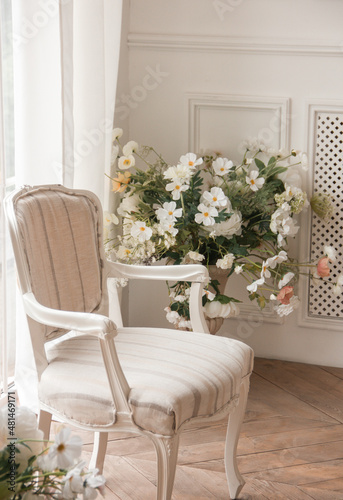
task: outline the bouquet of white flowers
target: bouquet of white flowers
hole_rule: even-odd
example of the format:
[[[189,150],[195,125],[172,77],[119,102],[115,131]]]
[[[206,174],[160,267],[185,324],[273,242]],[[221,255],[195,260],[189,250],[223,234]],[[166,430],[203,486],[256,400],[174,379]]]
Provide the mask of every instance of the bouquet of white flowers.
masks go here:
[[[301,171],[308,168],[306,154],[295,151],[273,151],[255,142],[247,143],[241,162],[236,165],[230,160],[214,153],[199,157],[192,153],[182,155],[176,165],[170,165],[151,147],[139,147],[136,142],[130,141],[122,147],[120,143],[121,129],[114,129],[113,161],[117,166],[117,173],[111,178],[113,191],[123,195],[116,214],[105,214],[105,248],[110,258],[126,263],[147,264],[164,259],[173,264],[199,263],[225,270],[228,277],[234,273],[246,280],[246,287],[250,300],[256,300],[261,309],[271,301],[275,301],[275,309],[280,316],[287,315],[298,306],[299,300],[293,289],[300,273],[304,272],[312,277],[326,279],[331,274],[327,265],[335,260],[335,250],[326,245],[321,262],[299,263],[287,253],[287,240],[296,236],[299,230],[297,216],[310,205],[307,193],[300,188]],[[220,293],[218,279],[212,279],[209,290],[205,291],[203,299],[205,314],[210,318],[236,316],[239,312],[236,298]],[[190,327],[188,305],[189,283],[177,283],[169,288],[171,301],[167,309],[167,319],[181,328]],[[330,195],[317,193],[311,201],[311,206],[322,218],[330,218],[332,211]],[[123,218],[121,235],[113,226],[119,223],[118,215]],[[340,292],[343,280],[341,276],[335,286],[335,293]],[[141,169],[136,164],[137,158],[142,163]]]

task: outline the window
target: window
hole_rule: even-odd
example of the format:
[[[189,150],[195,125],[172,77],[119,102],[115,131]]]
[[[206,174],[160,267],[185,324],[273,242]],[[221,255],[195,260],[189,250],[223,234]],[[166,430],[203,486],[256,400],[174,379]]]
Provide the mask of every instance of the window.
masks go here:
[[[12,39],[12,23],[11,0],[0,0],[0,92],[0,199],[1,203],[0,226],[0,335],[1,356],[0,363],[1,368],[0,379],[1,393],[6,393],[9,384],[13,383],[14,373],[15,349],[15,307],[16,281],[14,263],[9,237],[5,223],[2,202],[5,195],[15,188],[14,143],[14,117],[13,94],[13,62]]]

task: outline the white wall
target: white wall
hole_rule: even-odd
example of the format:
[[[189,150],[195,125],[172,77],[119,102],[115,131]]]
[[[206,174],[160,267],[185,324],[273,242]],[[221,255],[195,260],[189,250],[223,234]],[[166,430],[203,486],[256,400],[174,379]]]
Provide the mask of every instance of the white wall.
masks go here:
[[[175,162],[185,152],[216,148],[235,159],[240,141],[248,136],[261,136],[274,144],[308,151],[313,161],[312,170],[306,180],[309,189],[316,176],[314,171],[316,123],[320,110],[343,117],[343,1],[336,0],[131,0],[129,11],[127,44],[117,99],[117,126],[129,127],[129,138],[143,144],[154,145],[168,161]],[[343,311],[341,305],[338,319],[309,316],[307,291],[304,286],[301,292],[303,308],[283,323],[246,305],[242,319],[226,321],[220,333],[243,339],[255,349],[256,355],[275,358],[343,367]],[[130,285],[129,324],[167,325],[163,310],[168,301],[166,289],[162,283],[148,289],[141,282]],[[305,230],[301,252],[306,255],[308,235]],[[303,221],[311,233],[311,219]],[[154,302],[148,313],[148,298]]]

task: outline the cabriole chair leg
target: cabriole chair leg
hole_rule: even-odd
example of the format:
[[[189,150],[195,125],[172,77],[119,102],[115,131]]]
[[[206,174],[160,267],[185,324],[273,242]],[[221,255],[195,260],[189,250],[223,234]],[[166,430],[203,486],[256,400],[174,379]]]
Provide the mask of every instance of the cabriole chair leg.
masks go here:
[[[105,460],[108,438],[108,432],[94,432],[94,443],[93,450],[89,465],[89,469],[97,468],[99,470],[99,474],[103,472],[104,460]]]
[[[245,482],[238,469],[236,455],[237,451],[237,447],[240,431],[244,416],[247,401],[249,385],[249,381],[246,377],[241,384],[239,400],[238,404],[234,411],[230,414],[228,424],[224,457],[226,474],[227,478],[230,497],[233,500],[237,498],[245,483]]]
[[[179,436],[177,435],[170,438],[156,437],[151,437],[155,447],[157,455],[157,500],[171,500],[171,497],[174,483],[177,460],[179,444]]]

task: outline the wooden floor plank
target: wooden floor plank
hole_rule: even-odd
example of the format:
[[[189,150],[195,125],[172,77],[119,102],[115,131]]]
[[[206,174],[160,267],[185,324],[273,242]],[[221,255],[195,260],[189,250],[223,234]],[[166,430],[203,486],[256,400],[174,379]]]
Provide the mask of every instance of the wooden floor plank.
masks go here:
[[[327,391],[322,389],[316,385],[316,380],[308,378],[307,380],[298,376],[295,365],[296,363],[289,363],[282,361],[275,361],[271,362],[270,360],[256,359],[255,372],[269,381],[272,380],[277,387],[292,395],[316,409],[333,418],[340,422],[343,422],[343,399]]]

